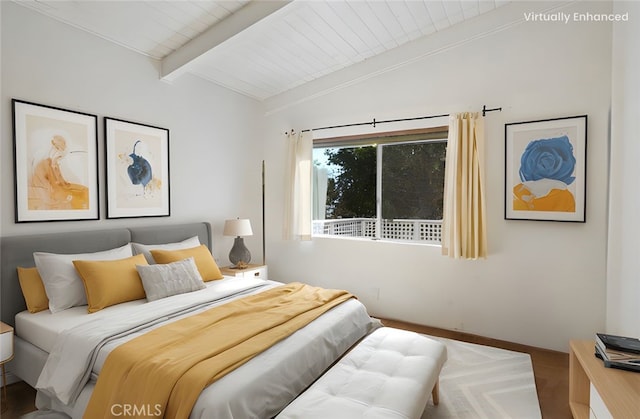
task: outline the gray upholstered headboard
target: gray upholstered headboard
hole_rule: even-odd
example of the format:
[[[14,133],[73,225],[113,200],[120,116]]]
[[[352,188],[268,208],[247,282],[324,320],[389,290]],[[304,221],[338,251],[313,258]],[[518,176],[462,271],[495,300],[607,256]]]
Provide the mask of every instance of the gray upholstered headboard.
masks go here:
[[[83,253],[100,251],[122,246],[132,241],[145,244],[156,244],[177,242],[197,235],[201,243],[212,249],[211,226],[207,221],[202,223],[172,224],[157,226],[122,228],[107,230],[84,231],[69,233],[56,233],[7,237],[0,237],[0,317],[3,322],[14,326],[14,318],[17,313],[26,309],[25,302],[20,288],[16,270],[17,266],[28,267],[34,267],[33,252],[39,251],[55,253]]]

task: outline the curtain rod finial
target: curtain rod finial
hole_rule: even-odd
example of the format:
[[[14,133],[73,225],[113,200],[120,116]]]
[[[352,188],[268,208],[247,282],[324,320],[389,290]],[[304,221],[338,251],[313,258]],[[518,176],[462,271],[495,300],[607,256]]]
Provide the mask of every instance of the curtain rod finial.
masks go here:
[[[497,108],[489,109],[486,108],[486,105],[483,105],[482,112],[482,116],[485,117],[487,112],[498,111],[502,112],[502,107]]]

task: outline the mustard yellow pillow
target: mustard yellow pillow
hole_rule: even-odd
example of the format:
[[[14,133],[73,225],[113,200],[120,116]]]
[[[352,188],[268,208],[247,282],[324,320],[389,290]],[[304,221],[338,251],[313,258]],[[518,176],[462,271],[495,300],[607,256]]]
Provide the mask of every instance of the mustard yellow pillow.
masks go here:
[[[212,255],[206,245],[201,245],[193,248],[174,250],[152,250],[150,251],[156,263],[162,264],[171,263],[193,257],[199,272],[205,282],[224,278]]]
[[[20,285],[26,304],[28,311],[32,313],[36,313],[48,309],[49,301],[42,280],[36,267],[29,268],[17,267],[18,277]]]
[[[145,298],[145,292],[135,265],[148,265],[143,253],[135,256],[122,259],[97,261],[85,260],[74,260],[73,263],[83,282],[88,302],[88,312],[92,313],[116,304]]]

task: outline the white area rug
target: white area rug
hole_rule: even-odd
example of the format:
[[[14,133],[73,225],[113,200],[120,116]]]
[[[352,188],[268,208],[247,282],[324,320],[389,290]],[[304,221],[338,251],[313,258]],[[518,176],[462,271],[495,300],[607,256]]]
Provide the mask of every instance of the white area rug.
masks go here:
[[[531,361],[529,354],[504,350],[496,348],[429,336],[446,344],[448,353],[448,359],[440,375],[440,404],[434,407],[432,399],[428,404],[421,419],[497,419],[502,418],[525,419],[541,419],[541,413],[537,396]]]

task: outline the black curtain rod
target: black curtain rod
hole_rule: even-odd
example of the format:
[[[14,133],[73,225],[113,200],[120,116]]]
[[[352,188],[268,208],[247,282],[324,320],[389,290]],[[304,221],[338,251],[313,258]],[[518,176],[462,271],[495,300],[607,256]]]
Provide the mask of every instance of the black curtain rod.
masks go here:
[[[409,121],[425,119],[429,119],[441,117],[447,117],[451,114],[442,114],[438,115],[434,115],[408,118],[376,121],[375,117],[372,121],[339,125],[329,126],[302,130],[302,132],[316,131],[321,130],[339,128],[358,126],[367,125],[371,125],[376,128],[376,124],[379,124]],[[483,118],[487,112],[500,111],[503,109],[501,107],[497,108],[487,109],[485,104],[484,106],[483,104],[482,113]]]

